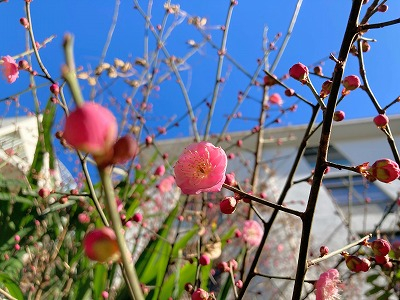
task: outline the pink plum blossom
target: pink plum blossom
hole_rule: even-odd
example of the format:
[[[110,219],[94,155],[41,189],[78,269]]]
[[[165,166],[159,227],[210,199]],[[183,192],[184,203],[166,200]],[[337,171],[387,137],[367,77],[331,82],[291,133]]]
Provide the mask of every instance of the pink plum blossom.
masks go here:
[[[85,237],[83,241],[83,245],[85,253],[89,259],[101,262],[115,261],[120,258],[120,253],[118,244],[117,239],[115,233],[110,227],[104,227],[99,229],[95,229],[89,232]]]
[[[8,55],[2,57],[3,63],[3,73],[6,78],[8,83],[14,83],[19,76],[18,65],[14,59],[10,56]]]
[[[170,191],[172,189],[174,182],[175,184],[175,179],[173,176],[169,176],[167,177],[162,179],[159,183],[157,187],[160,193],[163,194]]]
[[[338,284],[340,284],[339,275],[339,271],[335,269],[331,269],[321,274],[318,280],[316,281],[315,286],[316,291],[315,292],[316,296],[316,300],[332,300],[339,299],[339,291]]]
[[[272,104],[279,105],[277,106],[282,106],[283,102],[283,101],[281,97],[278,93],[273,93],[275,94],[270,95],[269,102]]]
[[[174,167],[176,183],[181,189],[184,194],[198,194],[202,192],[215,192],[220,191],[225,179],[225,174],[227,166],[227,155],[223,149],[208,142],[202,141],[188,146],[180,156]]]
[[[110,151],[110,150],[116,141],[118,128],[116,119],[112,113],[104,107],[95,103],[87,102],[72,112],[70,114],[66,119],[63,136],[69,145],[76,149],[99,156],[103,155]]]
[[[248,220],[244,222],[244,224],[242,232],[242,236],[245,242],[249,244],[251,246],[258,246],[260,243],[262,238],[263,232],[263,230],[261,226],[257,221],[253,220]]]

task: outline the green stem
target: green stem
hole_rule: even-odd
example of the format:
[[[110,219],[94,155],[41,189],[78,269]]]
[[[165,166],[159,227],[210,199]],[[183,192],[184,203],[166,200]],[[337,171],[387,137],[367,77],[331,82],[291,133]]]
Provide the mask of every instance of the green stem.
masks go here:
[[[123,232],[124,232],[120,216],[118,212],[114,192],[114,188],[111,179],[111,166],[103,169],[99,169],[101,179],[104,189],[104,193],[106,205],[110,216],[111,221],[111,225],[115,232],[120,250],[121,254],[123,269],[129,282],[127,285],[131,287],[130,291],[132,299],[139,300],[144,300],[144,296],[143,296],[139,281],[133,263],[131,254],[128,249]]]
[[[74,40],[72,35],[66,34],[64,38],[64,51],[65,55],[66,63],[62,68],[62,75],[68,84],[75,102],[78,107],[84,105],[84,100],[76,75],[76,71],[74,58],[73,51],[73,44]]]

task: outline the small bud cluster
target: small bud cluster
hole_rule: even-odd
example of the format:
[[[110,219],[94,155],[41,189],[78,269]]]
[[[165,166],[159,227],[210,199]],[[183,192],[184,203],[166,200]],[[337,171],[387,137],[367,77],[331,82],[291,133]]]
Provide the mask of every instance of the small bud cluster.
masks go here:
[[[385,268],[392,268],[392,263],[390,262],[389,253],[391,249],[390,243],[386,240],[382,239],[377,239],[371,242],[365,242],[364,245],[369,247],[372,249],[373,255],[367,258],[363,257],[360,257],[356,255],[351,255],[345,251],[340,254],[345,258],[346,265],[350,271],[358,273],[359,272],[367,272],[371,267],[371,262],[375,262],[376,265],[380,265]]]

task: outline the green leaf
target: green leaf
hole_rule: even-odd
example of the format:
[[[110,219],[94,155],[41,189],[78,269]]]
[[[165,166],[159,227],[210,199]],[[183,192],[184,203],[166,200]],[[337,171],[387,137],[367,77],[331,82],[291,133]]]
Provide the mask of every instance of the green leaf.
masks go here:
[[[199,228],[197,225],[189,231],[181,238],[174,244],[172,251],[172,258],[176,258],[178,255],[179,250],[183,249],[191,239],[192,237],[198,233]]]
[[[374,274],[367,277],[367,282],[371,283],[375,280],[381,275],[378,274]]]
[[[24,296],[21,290],[16,282],[11,279],[8,275],[4,273],[0,273],[0,281],[7,289],[10,295],[19,300],[23,300],[24,298]]]
[[[385,291],[385,293],[378,297],[377,300],[385,300],[389,299],[389,298],[392,294],[391,292],[387,291]]]
[[[365,293],[366,296],[370,296],[375,294],[383,290],[385,288],[380,286],[375,286],[375,287],[369,290]]]
[[[104,291],[106,287],[107,277],[107,269],[105,265],[103,264],[97,263],[94,269],[93,287],[93,291],[94,299],[101,299],[101,295],[103,291]]]
[[[31,167],[28,177],[29,183],[36,183],[36,180],[33,171],[39,172],[43,165],[43,157],[45,152],[49,153],[49,163],[50,169],[55,169],[55,160],[52,141],[51,142],[52,137],[51,130],[54,122],[56,109],[56,105],[49,99],[46,106],[42,121],[40,122],[38,130],[39,134],[38,142],[36,146],[34,158]]]
[[[159,238],[155,240],[150,242],[144,250],[138,260],[136,264],[136,268],[139,278],[141,282],[147,284],[153,280],[155,281],[158,271],[165,272],[165,269],[161,271],[159,267],[158,269],[159,260],[170,255],[171,247],[167,240],[168,235],[171,227],[176,218],[178,210],[178,206],[176,206],[174,210],[172,210],[170,214],[165,221],[158,233]]]
[[[162,286],[160,294],[160,300],[168,300],[168,298],[172,296],[172,293],[174,293],[174,299],[180,299],[182,294],[184,290],[185,284],[188,282],[194,282],[197,268],[196,264],[185,263],[185,265],[167,278]],[[178,286],[178,292],[174,291],[174,286]],[[179,279],[176,285],[176,278],[179,274]]]

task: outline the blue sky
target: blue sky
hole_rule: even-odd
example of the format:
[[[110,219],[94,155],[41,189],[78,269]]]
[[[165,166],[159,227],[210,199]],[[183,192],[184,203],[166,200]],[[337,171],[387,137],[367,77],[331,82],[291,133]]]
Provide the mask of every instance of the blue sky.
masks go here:
[[[75,49],[77,65],[94,69],[98,63],[113,15],[115,1],[96,1],[34,0],[31,5],[33,22],[36,38],[40,42],[51,35],[58,36],[40,52],[44,63],[55,80],[60,76],[60,67],[63,62],[62,37],[66,31],[75,34]],[[275,73],[280,77],[287,73],[290,66],[299,61],[309,66],[339,49],[346,24],[351,1],[321,1],[304,1],[289,44]],[[257,68],[257,59],[262,57],[262,35],[266,25],[268,29],[268,38],[272,40],[279,31],[285,34],[297,1],[242,1],[234,8],[227,45],[228,53],[251,73]],[[372,88],[383,107],[398,96],[398,71],[400,60],[398,53],[400,26],[396,25],[380,30],[372,30],[364,36],[379,40],[371,45],[371,51],[365,54],[367,73]],[[133,1],[121,1],[117,26],[105,61],[112,63],[114,56],[128,62],[143,55],[143,19],[133,7]],[[193,105],[210,96],[215,80],[217,60],[216,50],[207,45],[189,60],[181,74]],[[25,50],[25,30],[19,23],[19,18],[24,16],[24,1],[13,1],[0,4],[0,35],[3,41],[0,46],[0,55],[15,55]],[[237,91],[245,89],[250,80],[226,59],[222,73],[228,80],[222,85],[212,125],[212,132],[218,133],[237,101]],[[174,78],[169,82],[163,83],[159,92],[155,93],[150,101],[154,106],[153,112],[149,114],[148,126],[152,128],[165,125],[172,116],[181,116],[187,109]],[[207,17],[206,29],[215,43],[219,45],[222,34],[217,28],[225,22],[229,1],[198,1],[188,0],[175,2],[189,15]],[[189,38],[201,43],[201,35],[185,19],[171,34],[165,45],[171,55],[181,57],[190,50],[186,42]],[[376,112],[365,93],[360,90],[352,92],[339,108],[345,111],[347,119],[375,116]],[[304,105],[300,105],[298,111],[283,117],[280,126],[307,123],[311,109]],[[21,74],[16,83],[10,85],[0,80],[0,99],[26,88],[29,82],[27,74]],[[399,18],[400,5],[399,1],[388,1],[389,9],[386,13],[378,13],[372,19],[373,23]],[[241,115],[251,118],[257,117],[259,104],[256,100],[246,99],[240,109]],[[32,109],[32,96],[28,93],[20,96],[21,108],[10,110],[6,117],[16,114],[25,115],[23,108]],[[160,24],[164,13],[163,1],[154,1],[152,19],[153,25]],[[112,96],[123,103],[122,94],[130,93],[131,88],[122,82],[111,87]],[[253,120],[234,120],[228,130],[248,130],[257,124]],[[308,89],[290,78],[285,83],[310,100],[315,101]],[[170,136],[189,135],[189,123],[186,119]],[[195,112],[199,119],[199,129],[204,128],[207,107],[203,104]],[[355,57],[350,57],[345,75],[358,74],[358,66]],[[250,95],[257,100],[261,98],[261,88],[252,88]],[[324,73],[328,75],[332,72],[333,62],[327,61],[324,66]],[[40,92],[42,103],[47,102],[48,91],[46,87]],[[99,96],[96,100],[107,104],[110,94]],[[284,97],[285,107],[294,103],[296,99]],[[323,80],[313,78],[314,84],[318,91]],[[397,113],[398,109],[396,105],[388,111],[388,115]],[[150,37],[149,48],[154,51],[155,40]],[[283,95],[283,88],[273,87],[271,92],[278,92]],[[85,86],[83,92],[89,98],[89,88]],[[147,2],[139,1],[143,8],[147,10]],[[38,84],[47,84],[43,79],[37,79]],[[273,61],[276,51],[271,53],[269,60]],[[167,26],[171,25],[174,18],[170,17]],[[283,39],[276,42],[279,48]]]

